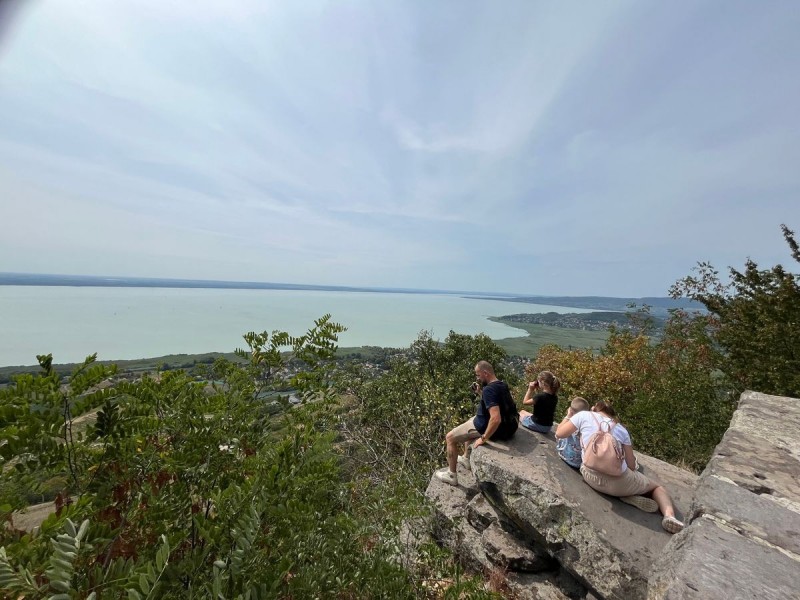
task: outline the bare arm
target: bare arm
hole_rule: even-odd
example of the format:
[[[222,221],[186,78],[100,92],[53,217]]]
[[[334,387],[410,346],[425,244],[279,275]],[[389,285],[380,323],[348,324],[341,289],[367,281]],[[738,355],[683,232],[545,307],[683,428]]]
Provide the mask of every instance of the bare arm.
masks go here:
[[[577,428],[569,419],[569,417],[565,417],[558,425],[555,433],[555,437],[559,439],[566,438],[570,436],[576,432]]]
[[[492,436],[502,422],[502,418],[499,406],[491,406],[489,409],[489,421],[486,429],[483,435],[474,442],[474,447],[477,447],[490,440]]]
[[[624,454],[625,458],[625,461],[629,469],[635,470],[636,466],[636,461],[634,453],[631,445],[623,445]]]
[[[523,405],[532,405],[535,403],[535,399],[533,397],[538,387],[538,381],[533,381],[535,382],[530,382],[527,388],[525,396],[523,400]]]

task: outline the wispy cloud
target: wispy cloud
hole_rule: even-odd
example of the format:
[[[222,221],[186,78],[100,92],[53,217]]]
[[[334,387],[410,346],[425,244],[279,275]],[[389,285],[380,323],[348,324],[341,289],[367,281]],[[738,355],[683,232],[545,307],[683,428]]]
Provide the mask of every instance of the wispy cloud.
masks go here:
[[[748,255],[767,262],[786,261],[777,224],[799,222],[800,80],[799,14],[790,3],[703,2],[645,7],[639,3],[459,2],[305,3],[123,0],[116,2],[52,0],[25,4],[5,31],[0,53],[0,206],[11,233],[0,238],[0,270],[190,277],[464,289],[475,288],[476,272],[485,288],[533,293],[661,294],[699,259],[738,265]]]

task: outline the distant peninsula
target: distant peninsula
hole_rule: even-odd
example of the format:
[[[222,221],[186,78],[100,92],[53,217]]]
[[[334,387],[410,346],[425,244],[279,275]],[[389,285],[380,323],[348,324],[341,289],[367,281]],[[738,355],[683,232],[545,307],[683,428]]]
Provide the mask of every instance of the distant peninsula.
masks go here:
[[[650,314],[662,318],[668,316],[670,310],[679,309],[704,312],[705,308],[702,304],[687,298],[655,297],[627,298],[595,296],[513,296],[509,295],[504,297],[472,296],[466,296],[472,298],[488,300],[488,299],[527,304],[545,305],[583,309],[597,311],[629,312],[634,311],[645,306],[649,307]]]

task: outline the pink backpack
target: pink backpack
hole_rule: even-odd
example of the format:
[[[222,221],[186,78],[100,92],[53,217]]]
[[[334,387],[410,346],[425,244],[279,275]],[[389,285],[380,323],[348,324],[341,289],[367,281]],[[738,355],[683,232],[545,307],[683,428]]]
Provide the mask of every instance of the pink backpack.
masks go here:
[[[584,447],[583,464],[589,468],[600,473],[612,476],[619,476],[623,473],[622,466],[624,459],[624,453],[622,445],[611,433],[616,425],[611,425],[607,422],[598,420],[594,413],[590,412],[598,426],[598,430],[589,437]]]

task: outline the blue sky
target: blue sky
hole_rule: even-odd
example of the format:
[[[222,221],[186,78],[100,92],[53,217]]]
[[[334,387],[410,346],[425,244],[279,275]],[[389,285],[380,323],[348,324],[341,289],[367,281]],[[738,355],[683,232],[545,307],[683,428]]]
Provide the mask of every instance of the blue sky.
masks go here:
[[[739,267],[748,256],[765,266],[792,263],[778,226],[783,223],[800,232],[800,5],[796,1],[593,2],[347,1],[29,0],[0,12],[0,271],[214,279],[508,292],[549,295],[661,296],[699,260]]]

